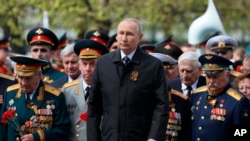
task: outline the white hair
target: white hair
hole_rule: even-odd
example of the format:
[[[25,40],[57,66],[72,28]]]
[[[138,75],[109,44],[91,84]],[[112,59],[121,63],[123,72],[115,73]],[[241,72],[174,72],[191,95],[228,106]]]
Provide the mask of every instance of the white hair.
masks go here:
[[[199,57],[197,53],[192,51],[187,51],[189,52],[185,52],[179,56],[178,60],[178,64],[179,64],[183,61],[189,60],[193,61],[193,63],[197,65],[199,68],[201,65],[201,64],[198,60]]]
[[[64,56],[68,55],[72,53],[76,53],[74,51],[74,45],[76,44],[72,43],[71,44],[67,44],[63,50],[62,50],[60,55],[63,60]]]

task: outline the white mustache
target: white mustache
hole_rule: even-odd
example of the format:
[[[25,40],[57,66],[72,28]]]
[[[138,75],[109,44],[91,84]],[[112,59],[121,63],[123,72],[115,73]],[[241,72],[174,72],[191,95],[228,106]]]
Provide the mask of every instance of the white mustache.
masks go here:
[[[209,82],[208,87],[217,87],[218,86],[217,83],[210,83]]]

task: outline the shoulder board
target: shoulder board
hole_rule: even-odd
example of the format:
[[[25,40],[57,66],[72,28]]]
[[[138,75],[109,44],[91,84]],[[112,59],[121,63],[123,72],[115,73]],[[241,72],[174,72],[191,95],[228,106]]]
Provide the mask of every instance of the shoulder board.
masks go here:
[[[20,87],[20,85],[19,84],[15,84],[13,85],[12,85],[8,87],[7,88],[7,92],[21,88]]]
[[[73,81],[72,81],[64,84],[64,87],[67,88],[78,84],[79,83],[78,79]]]
[[[228,96],[229,95],[238,101],[244,96],[237,91],[231,88],[230,87],[227,91]]]
[[[15,79],[15,77],[7,75],[0,73],[0,77],[10,80],[14,81]]]
[[[237,77],[241,75],[243,73],[236,71],[232,71],[234,70],[230,71],[230,74],[233,76]]]
[[[208,90],[207,86],[202,86],[200,87],[199,87],[193,91],[193,94],[206,91]]]
[[[172,89],[171,89],[170,93],[178,96],[186,100],[189,98],[182,93],[176,90]]]
[[[61,92],[61,91],[49,85],[45,84],[45,91],[46,91],[56,96],[59,96]]]

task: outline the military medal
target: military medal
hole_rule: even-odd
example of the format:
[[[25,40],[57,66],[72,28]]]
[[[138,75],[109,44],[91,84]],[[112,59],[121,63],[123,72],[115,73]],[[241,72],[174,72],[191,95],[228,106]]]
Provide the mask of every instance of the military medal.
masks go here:
[[[176,113],[175,103],[170,103],[169,106],[170,107],[169,116],[167,127],[166,136],[166,141],[174,141],[176,140],[176,136],[178,136],[178,131],[181,130],[181,114],[177,112]]]
[[[14,104],[14,100],[12,98],[9,102],[9,106],[10,105]]]
[[[52,110],[55,109],[54,100],[51,100],[51,104],[50,107]]]

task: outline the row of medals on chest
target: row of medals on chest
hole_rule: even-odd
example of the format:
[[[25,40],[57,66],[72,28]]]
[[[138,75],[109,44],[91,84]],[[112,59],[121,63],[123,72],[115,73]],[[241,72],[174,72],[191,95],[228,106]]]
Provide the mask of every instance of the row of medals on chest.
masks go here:
[[[178,136],[178,131],[181,130],[181,115],[180,113],[176,111],[175,105],[174,103],[170,103],[169,106],[170,110],[169,113],[169,117],[167,126],[166,135],[166,141],[168,141],[169,137],[169,134],[172,138],[171,141],[175,138],[174,137]]]
[[[210,120],[214,120],[223,121],[225,120],[226,113],[227,113],[225,108],[224,107],[225,100],[223,99],[220,100],[218,104],[218,106],[216,106],[218,101],[216,100],[218,99],[213,98],[209,98],[205,101],[212,106],[211,114],[210,119]],[[201,96],[198,101],[196,103],[196,108],[194,109],[198,110],[199,109],[199,105],[201,100]],[[207,105],[205,105],[204,108],[207,109]]]

